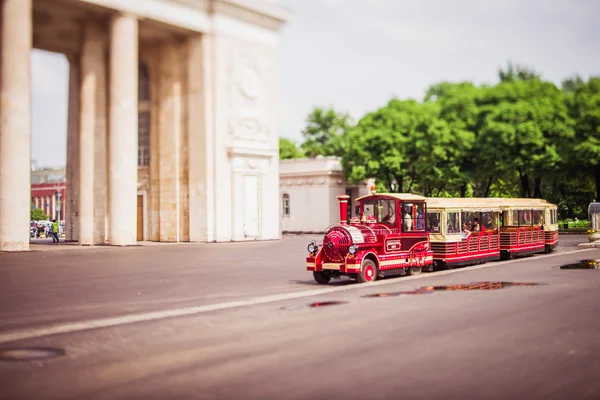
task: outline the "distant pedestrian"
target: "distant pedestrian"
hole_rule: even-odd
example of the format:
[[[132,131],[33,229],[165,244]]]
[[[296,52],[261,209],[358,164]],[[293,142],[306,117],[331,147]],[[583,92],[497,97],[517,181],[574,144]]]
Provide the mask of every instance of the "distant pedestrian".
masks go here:
[[[53,243],[58,243],[59,241],[59,225],[54,218],[52,225],[52,235]]]

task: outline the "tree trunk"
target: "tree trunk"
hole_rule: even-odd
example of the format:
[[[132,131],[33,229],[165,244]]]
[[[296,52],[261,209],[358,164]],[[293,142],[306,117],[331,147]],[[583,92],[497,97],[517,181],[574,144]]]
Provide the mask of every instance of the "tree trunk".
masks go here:
[[[491,189],[491,185],[493,181],[493,177],[490,176],[488,180],[485,189],[483,198],[484,197],[489,197],[489,193]]]
[[[442,187],[437,188],[437,192],[435,196],[435,197],[439,197],[442,190],[444,189],[445,185],[440,186]]]
[[[524,174],[520,171],[519,170],[519,174],[521,186],[521,197],[526,198],[530,197],[530,193],[529,180],[528,174]]]
[[[541,187],[542,178],[540,177],[535,177],[534,180],[534,198],[542,198]]]
[[[397,183],[397,187],[398,193],[403,193],[403,177],[402,175],[400,176],[395,176],[395,179]]]
[[[392,180],[390,180],[390,178],[386,176],[386,184],[387,186],[389,191],[392,192],[393,192],[392,184]]]
[[[465,198],[466,196],[466,184],[462,183],[464,184],[461,184],[460,189],[460,196],[461,198]]]

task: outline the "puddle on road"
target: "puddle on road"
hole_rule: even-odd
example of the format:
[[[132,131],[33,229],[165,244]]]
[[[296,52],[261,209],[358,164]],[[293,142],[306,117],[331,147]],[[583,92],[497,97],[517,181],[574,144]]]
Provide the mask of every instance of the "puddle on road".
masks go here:
[[[316,302],[308,304],[296,305],[290,305],[282,307],[280,308],[283,310],[297,310],[301,309],[318,308],[328,306],[338,305],[350,303],[346,301],[325,301],[323,302]]]
[[[9,349],[0,350],[0,360],[7,361],[31,361],[35,360],[51,358],[65,355],[65,351],[63,349],[53,348],[15,348]]]
[[[328,306],[345,304],[349,303],[346,301],[327,301],[325,302],[318,302],[312,303],[309,305],[312,309],[313,308]]]
[[[434,292],[430,290],[421,289],[423,288],[412,291],[391,292],[385,293],[380,293],[365,295],[364,295],[360,297],[366,298],[387,297],[395,297],[403,295],[411,295],[426,294],[430,294]]]
[[[600,259],[590,259],[586,260],[582,260],[577,263],[568,264],[560,266],[559,269],[567,270],[580,269],[587,269],[596,270],[600,269]]]
[[[451,285],[431,286],[423,287],[422,290],[435,291],[462,291],[485,290],[495,290],[508,288],[514,286],[543,286],[548,285],[544,283],[528,282],[475,282],[468,284],[457,284]]]

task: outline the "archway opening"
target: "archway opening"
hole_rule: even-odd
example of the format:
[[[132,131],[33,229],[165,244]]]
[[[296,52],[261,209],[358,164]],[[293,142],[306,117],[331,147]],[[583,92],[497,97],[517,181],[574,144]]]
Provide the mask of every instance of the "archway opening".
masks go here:
[[[65,219],[66,189],[66,164],[69,85],[69,62],[64,54],[41,50],[33,49],[31,54],[31,189],[32,227],[43,225],[47,227],[54,218],[60,223],[64,224]],[[38,239],[36,229],[32,229],[32,234]],[[44,239],[45,235],[40,234],[40,239]]]

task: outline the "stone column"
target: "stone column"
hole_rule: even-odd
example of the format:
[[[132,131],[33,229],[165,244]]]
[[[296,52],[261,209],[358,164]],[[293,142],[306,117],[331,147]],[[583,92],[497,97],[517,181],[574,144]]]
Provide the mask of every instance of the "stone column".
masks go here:
[[[29,239],[31,163],[30,145],[31,135],[30,94],[30,53],[32,45],[32,0],[2,0],[1,44],[2,54],[1,69],[0,150],[0,251],[17,251],[29,249]]]
[[[85,27],[84,38],[81,56],[80,118],[79,123],[79,180],[78,184],[79,192],[79,240],[82,245],[94,245],[94,188],[95,178],[94,174],[96,119],[98,106],[97,101],[97,94],[99,87],[100,74],[102,70],[99,66],[104,62],[101,29],[93,23],[89,23]]]
[[[53,193],[51,196],[51,212],[49,220],[51,221],[54,219],[56,219],[56,214],[57,198],[56,193]]]
[[[77,57],[69,56],[69,87],[68,110],[67,143],[66,177],[65,222],[65,239],[68,241],[75,241],[79,239],[79,129],[80,77],[80,61]]]
[[[160,242],[178,242],[180,238],[180,214],[181,188],[180,183],[181,171],[179,159],[181,155],[180,150],[180,141],[182,132],[181,117],[183,102],[182,96],[181,61],[178,56],[177,43],[169,41],[163,43],[160,66],[160,113],[159,136],[159,209]]]
[[[115,245],[131,245],[136,243],[137,205],[137,137],[138,123],[137,119],[138,55],[138,22],[134,17],[127,15],[115,15],[112,21],[110,31],[110,107],[109,142],[109,243]]]
[[[214,240],[214,205],[213,200],[215,195],[214,184],[214,175],[213,108],[213,102],[209,94],[213,92],[212,47],[212,36],[208,34],[191,36],[188,40],[187,79],[187,126],[189,134],[189,221],[190,241],[207,242]]]

